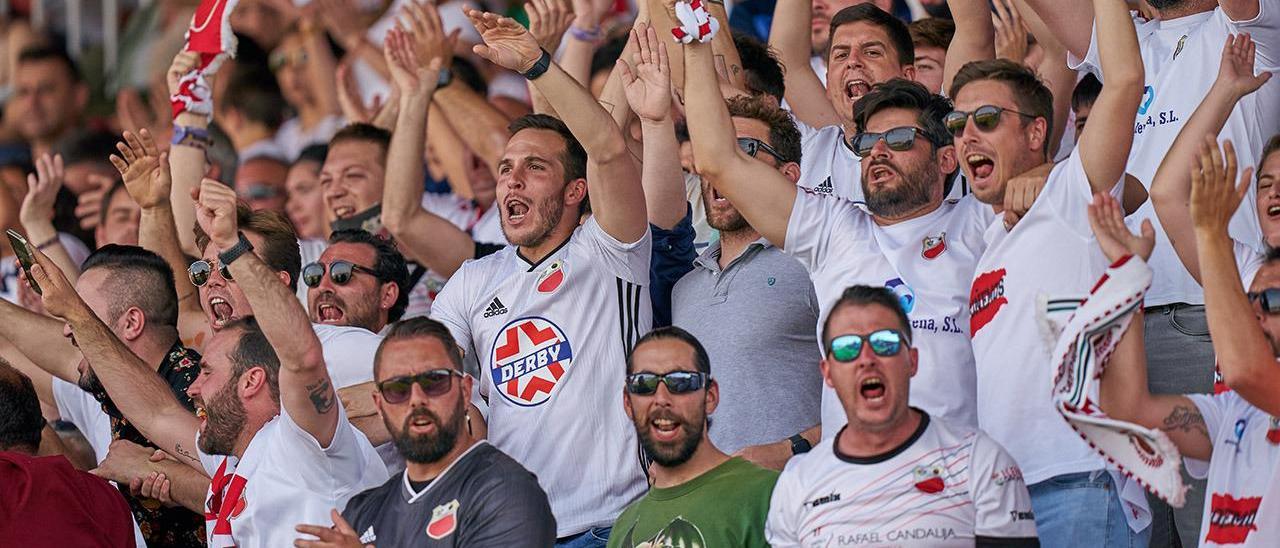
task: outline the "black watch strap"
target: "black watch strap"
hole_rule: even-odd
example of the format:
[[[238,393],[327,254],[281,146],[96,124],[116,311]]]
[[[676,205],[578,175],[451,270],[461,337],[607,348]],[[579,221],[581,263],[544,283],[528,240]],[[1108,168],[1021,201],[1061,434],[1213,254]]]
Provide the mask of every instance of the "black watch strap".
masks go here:
[[[528,80],[535,80],[544,74],[550,68],[552,59],[550,53],[542,49],[542,54],[535,64],[527,71],[522,75]]]
[[[245,236],[242,232],[238,232],[239,241],[229,249],[223,251],[218,254],[218,260],[224,267],[229,265],[246,253],[252,251],[254,247]]]
[[[793,455],[796,455],[808,452],[812,449],[812,444],[800,434],[795,434],[789,438],[791,445]]]

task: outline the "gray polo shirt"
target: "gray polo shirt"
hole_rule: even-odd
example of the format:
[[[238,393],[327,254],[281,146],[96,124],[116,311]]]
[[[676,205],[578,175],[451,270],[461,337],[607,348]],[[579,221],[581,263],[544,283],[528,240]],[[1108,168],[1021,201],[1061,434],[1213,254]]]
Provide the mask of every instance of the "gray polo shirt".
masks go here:
[[[813,285],[804,266],[762,238],[749,245],[723,272],[720,268],[721,242],[713,242],[695,261],[695,268],[675,285],[672,296],[673,324],[689,331],[705,346],[712,364],[712,377],[720,384],[720,404],[714,413],[709,435],[716,447],[731,454],[747,446],[779,441],[820,423],[822,381],[816,331],[819,308]]]

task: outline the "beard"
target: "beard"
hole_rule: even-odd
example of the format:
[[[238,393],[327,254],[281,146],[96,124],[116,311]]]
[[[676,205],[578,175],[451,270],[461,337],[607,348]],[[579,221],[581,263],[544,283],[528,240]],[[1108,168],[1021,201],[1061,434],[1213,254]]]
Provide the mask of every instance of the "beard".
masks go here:
[[[749,228],[749,224],[739,211],[731,207],[728,211],[716,212],[718,210],[713,209],[714,200],[714,196],[711,190],[708,188],[703,190],[703,198],[704,208],[708,225],[721,232],[734,232]],[[708,185],[705,181],[703,184]]]
[[[696,421],[687,421],[671,412],[666,410],[658,410],[640,420],[633,419],[639,436],[642,448],[652,461],[664,467],[674,467],[685,463],[692,457],[704,435],[704,429],[706,424],[705,415]],[[651,435],[650,422],[655,419],[664,419],[676,422],[678,427],[684,430],[686,435],[671,442],[659,442],[652,439]]]
[[[874,193],[870,191],[864,172],[862,186],[867,208],[875,215],[888,218],[898,218],[920,209],[930,202],[931,173],[937,174],[936,161],[930,160],[905,171],[890,162],[873,162],[868,168],[883,166],[899,174],[899,183],[896,187],[881,189]]]
[[[560,222],[563,215],[564,205],[564,199],[562,194],[558,192],[532,205],[529,213],[537,212],[537,216],[541,221],[534,229],[532,233],[524,236],[514,235],[508,228],[505,216],[500,216],[501,226],[504,235],[512,245],[520,247],[537,247],[546,242]]]
[[[1185,3],[1185,0],[1148,0],[1148,2],[1155,10],[1161,11],[1176,7]]]
[[[88,393],[93,394],[104,393],[105,391],[94,371],[86,365],[83,373],[81,373],[77,381],[77,386],[82,390]]]
[[[199,449],[209,455],[231,455],[237,438],[242,433],[247,422],[247,413],[235,390],[237,379],[231,379],[205,404],[206,422],[205,428],[199,437]]]
[[[443,421],[435,414],[425,407],[415,408],[405,419],[401,428],[397,429],[384,415],[384,423],[391,434],[394,444],[401,455],[406,461],[416,463],[434,463],[442,459],[454,448],[465,417],[464,408],[460,405],[455,408],[448,421]],[[435,434],[414,435],[409,433],[410,424],[416,418],[424,417],[430,419],[437,427]]]
[[[378,310],[373,306],[377,303],[378,295],[372,295],[365,299],[357,299],[353,306],[348,306],[345,300],[333,293],[327,291],[317,297],[312,315],[314,323],[322,323],[319,311],[322,304],[332,305],[342,311],[342,320],[344,325],[363,328],[376,333],[380,329],[375,329],[379,322]]]

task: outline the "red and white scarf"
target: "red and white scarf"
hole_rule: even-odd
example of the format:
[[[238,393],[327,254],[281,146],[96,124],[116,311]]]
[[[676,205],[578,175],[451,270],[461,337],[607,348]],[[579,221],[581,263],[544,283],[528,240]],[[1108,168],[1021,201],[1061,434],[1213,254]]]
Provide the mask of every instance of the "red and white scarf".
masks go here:
[[[675,14],[680,26],[673,28],[671,32],[677,42],[687,44],[695,40],[705,43],[711,40],[720,28],[720,24],[718,20],[711,16],[705,7],[702,0],[692,0],[688,2],[679,1],[675,3]]]
[[[206,524],[209,548],[222,548],[235,547],[230,520],[234,514],[244,508],[239,508],[247,481],[245,477],[235,474],[238,460],[231,456],[225,457],[211,480],[209,492],[206,502],[204,515]]]
[[[205,76],[215,73],[225,58],[234,57],[237,43],[231,27],[230,16],[239,0],[201,0],[187,31],[185,50],[200,53],[200,62],[194,70],[179,79],[179,91],[170,98],[174,118],[183,112],[212,116],[212,91]]]

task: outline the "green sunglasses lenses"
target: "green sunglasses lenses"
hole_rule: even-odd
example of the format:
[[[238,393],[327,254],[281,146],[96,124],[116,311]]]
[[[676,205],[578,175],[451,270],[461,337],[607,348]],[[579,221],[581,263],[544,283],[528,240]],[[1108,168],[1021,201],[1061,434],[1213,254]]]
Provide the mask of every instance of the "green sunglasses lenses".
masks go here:
[[[865,336],[853,334],[840,336],[832,340],[830,351],[834,359],[841,362],[847,362],[855,360],[861,353],[864,342],[869,343],[872,351],[876,356],[887,357],[897,355],[902,347],[904,337],[896,330],[887,329],[877,331]]]

